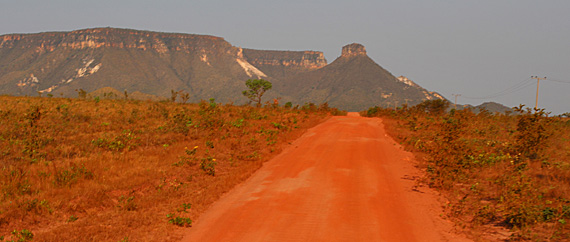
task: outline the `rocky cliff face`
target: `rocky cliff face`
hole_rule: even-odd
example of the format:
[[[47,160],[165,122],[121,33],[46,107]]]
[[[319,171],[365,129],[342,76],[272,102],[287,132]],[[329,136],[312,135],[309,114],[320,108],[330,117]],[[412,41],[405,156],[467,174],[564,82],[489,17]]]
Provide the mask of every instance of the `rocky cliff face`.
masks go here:
[[[420,86],[411,80],[404,76],[401,76],[397,77],[397,80],[405,84],[406,85],[404,89],[414,88],[418,89],[422,89],[423,94],[424,93],[426,101],[427,100],[433,100],[438,99],[445,100],[445,98],[438,93],[436,92],[431,92],[424,89]]]
[[[326,66],[327,62],[322,52],[314,51],[283,51],[265,50],[243,49],[242,56],[248,63],[250,63],[266,75],[264,78],[268,79],[273,83],[274,89],[286,90],[290,78],[301,73],[319,69]]]
[[[150,50],[160,53],[164,53],[173,51],[182,52],[204,51],[209,53],[213,50],[225,49],[230,52],[237,54],[237,49],[232,46],[222,38],[213,36],[185,34],[162,33],[146,31],[139,31],[127,29],[103,28],[97,28],[93,29],[87,29],[68,32],[52,32],[36,34],[13,34],[0,36],[0,49],[9,49],[13,48],[26,49],[32,48],[38,52],[50,52],[60,48],[64,48],[78,50],[82,49],[115,48],[122,48],[146,50]]]
[[[355,56],[362,55],[366,56],[367,54],[364,46],[360,44],[356,43],[355,43],[344,46],[342,49],[342,52],[341,57],[351,57]]]
[[[327,62],[322,52],[314,51],[279,51],[263,50],[243,49],[243,56],[247,61],[255,66],[273,66],[296,67],[307,69],[317,69],[326,66]]]

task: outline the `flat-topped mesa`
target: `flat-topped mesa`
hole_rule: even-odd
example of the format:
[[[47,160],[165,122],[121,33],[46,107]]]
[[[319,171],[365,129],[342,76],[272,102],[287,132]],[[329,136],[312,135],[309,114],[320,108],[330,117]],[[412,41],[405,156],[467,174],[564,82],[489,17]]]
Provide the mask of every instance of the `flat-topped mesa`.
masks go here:
[[[169,51],[181,51],[186,52],[217,49],[230,49],[233,47],[222,38],[213,36],[189,34],[165,33],[158,32],[111,28],[96,28],[92,29],[85,29],[68,32],[49,32],[33,34],[12,34],[0,36],[0,48],[17,48],[22,49],[37,48],[39,52],[49,52],[53,51],[57,48],[81,49],[112,48],[125,48],[147,50],[153,50],[160,53],[165,53]]]
[[[366,55],[366,51],[364,46],[360,44],[356,43],[351,43],[353,44],[346,45],[342,48],[342,52],[341,57],[350,57],[360,55]]]
[[[274,66],[295,67],[299,67],[311,69],[317,69],[326,66],[327,62],[322,52],[316,51],[283,51],[265,50],[243,49],[243,56],[247,61],[255,66]]]

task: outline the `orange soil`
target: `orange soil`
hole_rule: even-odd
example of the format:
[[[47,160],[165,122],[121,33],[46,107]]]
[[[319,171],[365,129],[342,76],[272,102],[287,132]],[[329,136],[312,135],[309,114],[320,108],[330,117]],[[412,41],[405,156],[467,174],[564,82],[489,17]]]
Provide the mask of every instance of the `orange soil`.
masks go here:
[[[278,156],[268,162],[249,179],[224,196],[202,215],[188,231],[183,241],[371,241],[469,241],[461,236],[452,233],[453,228],[451,223],[441,218],[442,208],[434,192],[426,188],[416,188],[414,179],[421,173],[413,166],[413,156],[406,152],[385,133],[381,118],[359,118],[357,113],[349,113],[348,117],[334,117],[311,129]]]

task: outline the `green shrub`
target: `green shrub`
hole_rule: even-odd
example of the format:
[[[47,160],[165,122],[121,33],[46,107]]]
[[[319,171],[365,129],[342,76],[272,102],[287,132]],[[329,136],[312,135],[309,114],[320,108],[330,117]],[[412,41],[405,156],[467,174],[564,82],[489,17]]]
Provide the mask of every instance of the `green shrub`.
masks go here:
[[[517,134],[515,135],[516,147],[516,152],[524,157],[531,159],[537,159],[548,144],[546,141],[552,134],[551,125],[553,121],[543,109],[529,109],[531,108],[524,109],[524,105],[515,108],[515,111],[521,113],[518,117],[517,130]]]
[[[192,223],[192,221],[190,218],[177,216],[173,214],[167,214],[166,217],[168,218],[168,222],[171,224],[181,227],[191,227]]]
[[[12,240],[8,242],[24,242],[33,240],[33,238],[34,236],[32,232],[26,229],[22,229],[21,231],[14,230],[11,234],[12,234]]]
[[[208,175],[215,176],[215,167],[217,163],[216,164],[216,159],[210,156],[201,159],[200,168],[201,169],[207,173]]]

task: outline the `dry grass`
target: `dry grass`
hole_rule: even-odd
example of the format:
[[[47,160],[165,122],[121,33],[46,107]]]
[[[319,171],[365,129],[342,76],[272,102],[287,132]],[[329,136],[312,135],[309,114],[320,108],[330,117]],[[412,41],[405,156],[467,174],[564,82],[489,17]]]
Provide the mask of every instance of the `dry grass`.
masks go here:
[[[234,186],[248,177],[266,161],[279,152],[289,142],[300,136],[306,129],[319,123],[337,110],[307,104],[302,109],[277,107],[258,108],[217,104],[213,101],[196,104],[179,104],[165,102],[14,97],[0,96],[0,121],[0,234],[14,240],[24,229],[32,232],[36,241],[173,241],[181,239],[184,226],[190,226],[190,220],[195,219],[213,202]]]
[[[448,200],[446,207],[447,214],[456,224],[477,241],[566,241],[570,240],[570,161],[570,119],[549,116],[541,110],[532,110],[521,108],[516,115],[492,114],[488,112],[474,113],[468,110],[445,112],[446,103],[427,102],[415,107],[396,110],[372,108],[362,115],[385,117],[389,133],[417,155],[421,167],[427,172],[423,183],[440,190]]]

